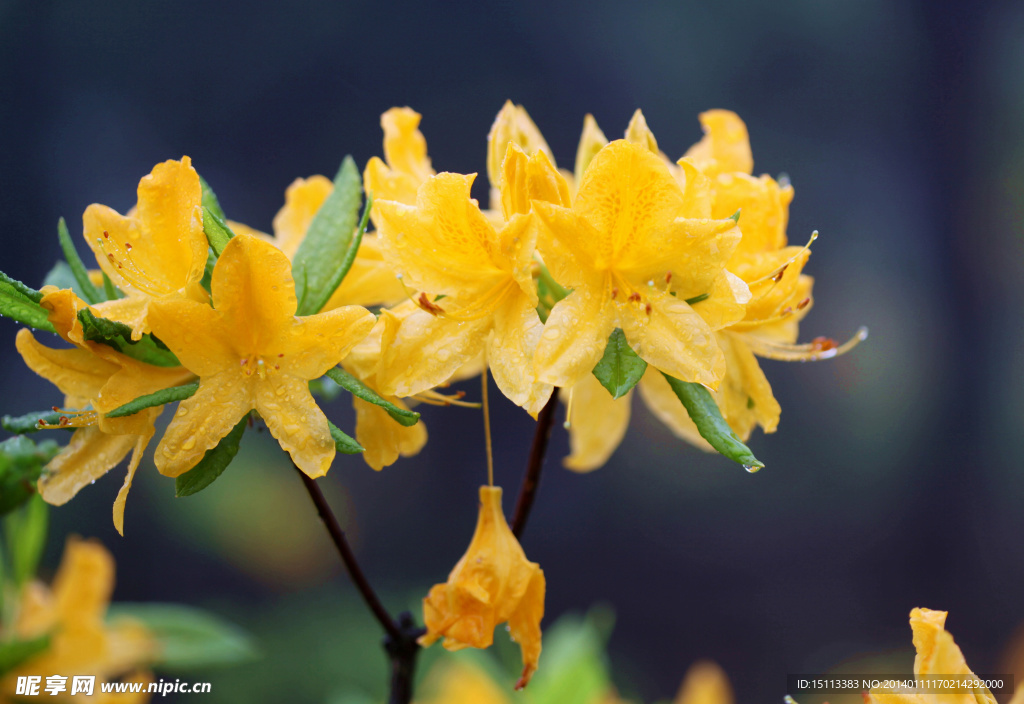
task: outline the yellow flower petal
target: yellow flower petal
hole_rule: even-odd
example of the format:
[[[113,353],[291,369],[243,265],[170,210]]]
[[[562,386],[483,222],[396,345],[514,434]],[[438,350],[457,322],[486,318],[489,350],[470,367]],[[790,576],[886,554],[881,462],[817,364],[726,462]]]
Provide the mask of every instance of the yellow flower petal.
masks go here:
[[[734,112],[723,110],[710,110],[698,116],[706,134],[703,139],[688,150],[685,156],[691,158],[705,174],[712,177],[720,173],[737,172],[752,174],[753,162],[746,125]]]
[[[278,212],[273,221],[273,228],[275,235],[273,243],[291,259],[301,243],[314,217],[333,190],[333,184],[329,179],[321,175],[314,175],[307,179],[298,178],[286,189],[284,206]]]
[[[589,288],[579,288],[555,305],[547,320],[536,352],[535,363],[539,380],[557,387],[571,387],[583,376],[590,373],[603,355],[608,337],[616,326],[616,318],[611,306],[606,299],[592,293]]]
[[[716,664],[710,661],[700,661],[693,664],[686,673],[682,684],[674,700],[674,704],[733,704],[734,698],[731,686],[723,670]]]
[[[389,109],[381,116],[381,124],[384,134],[384,152],[387,163],[394,170],[411,176],[421,183],[434,174],[427,152],[426,140],[418,128],[422,115],[407,107]]]
[[[120,535],[124,536],[124,514],[127,496],[132,484],[135,474],[147,445],[152,436],[152,432],[147,435],[137,437],[132,456],[124,482],[115,499],[113,507],[113,521],[116,529]]]
[[[509,142],[514,143],[528,155],[541,151],[545,153],[551,164],[555,162],[552,152],[538,129],[523,107],[515,105],[510,100],[506,102],[496,117],[488,136],[487,171],[491,188],[499,188],[502,164]]]
[[[395,273],[384,259],[378,237],[373,234],[366,234],[363,238],[352,266],[339,287],[335,291],[324,308],[325,312],[344,305],[377,306],[394,306],[407,298],[406,292]]]
[[[408,457],[417,454],[427,442],[427,431],[422,420],[411,426],[404,426],[396,422],[380,407],[353,397],[353,404],[356,414],[356,441],[366,449],[362,456],[364,461],[375,470],[379,470],[394,463],[399,456]],[[398,397],[385,397],[386,400],[402,408],[408,408]]]
[[[213,305],[224,321],[230,321],[230,332],[238,347],[257,347],[268,344],[267,331],[283,326],[295,316],[297,305],[290,261],[277,249],[251,236],[236,236],[223,251],[215,266],[211,282]]]
[[[310,394],[307,380],[288,375],[268,375],[267,382],[256,386],[255,408],[260,413],[272,435],[290,455],[295,465],[311,478],[316,478],[327,474],[336,453],[335,444],[330,434],[327,419]]]
[[[570,393],[572,397],[572,415],[569,433],[571,454],[563,460],[563,466],[577,472],[589,472],[604,465],[623,439],[630,420],[632,392],[621,398],[615,400],[593,374],[585,375],[569,390],[561,390],[562,399],[567,401]]]
[[[510,142],[501,169],[500,196],[503,216],[507,220],[517,213],[522,214],[530,213],[532,199],[564,206],[571,206],[570,190],[565,178],[554,166],[543,151],[538,151],[529,156],[514,142]]]
[[[637,109],[633,115],[627,127],[625,134],[625,139],[630,142],[645,148],[652,153],[656,155],[660,154],[656,139],[640,109]]]
[[[577,149],[574,173],[574,180],[577,185],[581,182],[584,172],[595,155],[607,144],[608,140],[598,126],[592,115],[587,114],[584,119],[584,123],[579,144]]]
[[[680,380],[699,383],[715,389],[725,372],[725,359],[709,326],[691,306],[667,294],[655,293],[648,298],[649,313],[634,306],[622,306],[624,313],[620,313],[621,326],[630,345],[639,356],[656,368]]]
[[[475,533],[466,553],[453,569],[446,584],[435,585],[424,600],[424,620],[428,633],[419,640],[426,647],[442,637],[446,648],[456,650],[466,647],[486,648],[492,643],[494,628],[502,622],[508,622],[510,631],[522,650],[524,668],[516,688],[525,686],[536,669],[541,649],[540,621],[543,617],[545,584],[543,573],[536,563],[529,562],[505,520],[501,505],[501,487],[480,487],[480,509]]]
[[[239,372],[233,369],[210,376],[201,376],[200,387],[194,395],[180,402],[176,413],[164,434],[154,453],[154,461],[159,472],[165,476],[177,477],[195,466],[206,452],[217,445],[255,404],[251,388],[242,384],[239,379]]]
[[[495,310],[493,331],[487,345],[487,362],[496,383],[506,397],[525,409],[535,418],[552,393],[552,386],[539,382],[533,370],[533,357],[544,327],[536,311],[536,303],[525,296],[509,297],[509,303]]]
[[[114,561],[109,552],[97,541],[86,541],[72,537],[68,539],[63,558],[52,585],[56,609],[63,624],[70,626],[95,623],[103,619],[114,588]]]
[[[742,173],[722,173],[713,181],[714,197],[712,216],[716,218],[727,218],[740,210],[739,226],[744,235],[736,253],[754,253],[778,250],[787,244],[786,230],[788,219],[788,208],[794,193],[792,186],[782,187],[768,175],[755,177]]]
[[[197,284],[203,275],[208,247],[202,224],[201,198],[202,192],[199,178],[187,156],[180,161],[169,161],[159,164],[139,182],[137,211],[134,216],[122,216],[106,206],[95,204],[88,207],[83,217],[85,236],[101,267],[116,285],[129,284],[150,296],[160,297],[183,291],[190,284]]]
[[[184,367],[201,377],[216,374],[224,368],[223,360],[233,355],[234,347],[232,343],[230,333],[221,326],[221,317],[208,305],[185,299],[154,302],[151,309],[149,319],[159,337],[175,354]]]
[[[109,378],[120,369],[117,365],[106,361],[87,350],[78,348],[57,350],[49,348],[39,343],[29,329],[20,329],[16,337],[16,348],[29,368],[55,385],[66,395],[92,399],[97,397]]]
[[[75,496],[79,490],[102,476],[120,462],[135,446],[138,437],[131,435],[115,435],[105,433],[95,426],[75,430],[69,443],[48,465],[37,486],[42,497],[47,503],[57,506],[62,505]]]

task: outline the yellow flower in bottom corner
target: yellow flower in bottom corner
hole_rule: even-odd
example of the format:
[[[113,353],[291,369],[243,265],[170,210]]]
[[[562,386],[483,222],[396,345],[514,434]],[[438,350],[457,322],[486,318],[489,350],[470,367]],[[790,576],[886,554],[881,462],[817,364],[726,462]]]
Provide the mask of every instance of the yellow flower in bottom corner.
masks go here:
[[[67,543],[62,561],[51,588],[35,581],[27,584],[22,593],[13,628],[15,637],[21,640],[30,640],[50,634],[50,642],[45,650],[22,663],[0,680],[0,702],[8,702],[6,695],[15,692],[18,677],[42,676],[41,688],[46,687],[46,676],[58,674],[66,677],[67,691],[53,701],[126,702],[141,702],[149,700],[146,693],[117,695],[101,693],[101,684],[124,677],[122,681],[151,682],[151,676],[143,667],[157,655],[157,644],[148,630],[138,623],[125,620],[107,624],[105,617],[114,584],[114,561],[109,552],[97,541],[70,538]],[[77,676],[95,676],[94,695],[70,696],[72,677]]]
[[[959,648],[955,643],[951,634],[943,628],[947,612],[916,608],[911,611],[910,622],[913,633],[913,642],[917,653],[914,664],[914,675],[919,678],[935,675],[966,677],[974,676]],[[875,687],[865,698],[865,704],[996,704],[996,700],[988,688],[983,687],[939,693],[900,693]],[[1022,696],[1019,688],[1013,702],[1019,702]]]
[[[508,526],[501,507],[501,487],[483,486],[480,490],[480,508],[477,527],[467,552],[452,570],[447,583],[435,585],[424,600],[424,621],[428,631],[419,641],[425,648],[442,637],[444,648],[455,651],[466,647],[487,648],[492,644],[495,626],[507,621],[512,639],[520,645],[524,667],[515,689],[525,687],[536,670],[541,650],[540,622],[544,611],[545,579],[540,566],[527,560],[524,551]]]

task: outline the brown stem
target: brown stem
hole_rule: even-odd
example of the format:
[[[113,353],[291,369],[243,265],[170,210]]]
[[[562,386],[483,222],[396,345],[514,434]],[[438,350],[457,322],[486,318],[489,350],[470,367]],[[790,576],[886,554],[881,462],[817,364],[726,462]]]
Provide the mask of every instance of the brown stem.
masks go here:
[[[412,701],[413,679],[416,657],[420,650],[416,639],[424,633],[424,629],[417,627],[411,615],[407,612],[400,614],[397,624],[383,606],[362,571],[339,523],[316,482],[309,477],[296,466],[296,470],[303,482],[352,580],[370,610],[386,632],[384,647],[391,661],[392,672],[389,704],[408,704]]]
[[[559,389],[555,387],[549,400],[538,414],[535,432],[531,446],[529,458],[518,497],[511,528],[514,535],[520,538],[531,510],[537,489],[558,404],[558,397]]]

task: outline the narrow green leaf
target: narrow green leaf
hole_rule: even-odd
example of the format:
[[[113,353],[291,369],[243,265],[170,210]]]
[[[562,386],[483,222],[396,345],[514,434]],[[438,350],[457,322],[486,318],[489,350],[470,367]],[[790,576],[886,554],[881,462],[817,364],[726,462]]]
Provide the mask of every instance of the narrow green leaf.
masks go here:
[[[180,497],[192,495],[207,487],[220,476],[238,453],[241,439],[249,420],[247,413],[237,425],[213,448],[207,451],[204,456],[194,468],[175,478],[175,496]]]
[[[202,191],[201,202],[204,208],[208,209],[222,221],[226,221],[226,216],[215,193],[206,180],[200,175],[199,177]]]
[[[396,421],[404,426],[414,425],[419,419],[420,413],[401,408],[383,399],[379,395],[341,367],[334,367],[327,372],[326,376],[358,398],[381,407]]]
[[[58,235],[62,251],[79,286],[82,298],[89,304],[95,304],[105,300],[89,278],[88,272],[75,247],[67,228],[65,221],[62,216],[58,222]]]
[[[0,420],[0,425],[5,431],[19,435],[33,433],[40,430],[38,423],[41,420],[48,424],[58,424],[61,414],[55,411],[43,411],[26,414],[21,416],[14,416],[4,415]]]
[[[142,603],[115,603],[108,609],[108,622],[114,623],[119,619],[131,619],[142,623],[157,641],[157,658],[153,664],[160,669],[185,670],[195,668],[231,665],[252,660],[259,654],[250,637],[242,630],[218,616],[206,611],[178,604]]]
[[[309,309],[315,313],[323,309],[333,294],[341,284],[351,267],[357,255],[359,247],[368,224],[370,211],[372,206],[372,194],[368,194],[365,202],[362,216],[358,227],[348,246],[344,259],[324,289],[320,298],[323,300],[316,300],[309,304]]]
[[[765,465],[755,457],[750,450],[736,435],[724,419],[710,392],[700,384],[691,382],[684,382],[665,374],[671,388],[683,404],[702,437],[717,451],[728,458],[743,465],[751,472],[761,468]]]
[[[230,239],[234,237],[234,233],[222,218],[208,207],[204,205],[203,210],[203,220],[204,230],[209,243],[217,258],[220,256]]]
[[[164,405],[168,403],[185,400],[195,394],[199,387],[199,381],[188,384],[166,388],[156,392],[139,397],[107,413],[105,417],[114,418],[132,415],[148,408]]]
[[[0,678],[34,656],[47,650],[50,645],[50,635],[44,635],[37,638],[26,640],[12,640],[0,643]]]
[[[640,380],[647,368],[647,362],[642,359],[630,348],[623,332],[620,328],[616,328],[610,335],[602,358],[593,370],[593,374],[615,399],[622,397],[632,389]]]
[[[735,222],[738,222],[740,218],[741,213],[741,209],[738,209],[733,215],[729,216],[729,219],[731,219]]]
[[[19,436],[0,442],[0,515],[6,514],[21,505],[35,494],[35,485],[44,467],[62,448],[52,440],[46,440],[38,444],[27,438]]]
[[[335,443],[337,451],[344,454],[358,454],[364,452],[365,449],[354,439],[347,435],[332,423],[328,421],[330,433]]]
[[[0,271],[0,290],[6,290],[13,294],[21,297],[33,303],[40,303],[43,297],[41,292],[32,288]]]
[[[299,301],[297,315],[302,316],[317,313],[333,292],[330,286],[335,277],[335,273],[343,266],[356,231],[362,191],[360,174],[352,158],[346,155],[334,180],[334,188],[313,219],[293,259],[293,274],[297,284],[302,283],[298,296]]]
[[[37,493],[32,493],[22,506],[6,516],[4,520],[4,530],[12,575],[16,584],[20,586],[29,580],[34,576],[44,547],[48,524],[48,506]]]
[[[0,283],[0,316],[6,317],[28,326],[36,329],[56,333],[55,329],[48,319],[48,312],[42,306],[15,293]]]
[[[105,344],[134,359],[156,366],[168,367],[181,365],[176,357],[164,345],[147,333],[138,341],[131,341],[131,328],[121,323],[97,317],[88,309],[82,309],[77,316],[82,325],[85,339]]]
[[[704,293],[685,300],[686,303],[692,306],[693,305],[709,298],[709,293]]]
[[[117,300],[124,297],[124,296],[115,286],[109,277],[106,272],[102,272],[103,287],[106,300]]]

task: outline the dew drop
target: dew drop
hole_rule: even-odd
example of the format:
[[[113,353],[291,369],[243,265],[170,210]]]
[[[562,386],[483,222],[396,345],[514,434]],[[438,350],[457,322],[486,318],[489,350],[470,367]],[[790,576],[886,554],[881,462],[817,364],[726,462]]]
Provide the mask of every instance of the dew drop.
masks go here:
[[[190,437],[182,443],[182,449],[187,451],[193,449],[195,446],[196,442],[194,437]]]
[[[450,357],[450,351],[446,348],[441,348],[436,352],[436,356],[438,360],[442,362],[446,362]]]
[[[762,467],[754,465],[748,465],[744,464],[743,467],[747,472],[753,474],[758,472]]]
[[[180,416],[184,416],[188,414],[188,408],[182,405],[178,407],[177,415]]]
[[[93,483],[94,485],[96,480],[94,479],[95,480],[91,480],[90,482],[91,486]]]
[[[553,340],[557,339],[560,335],[560,330],[553,327],[545,330],[543,334],[544,339]]]

